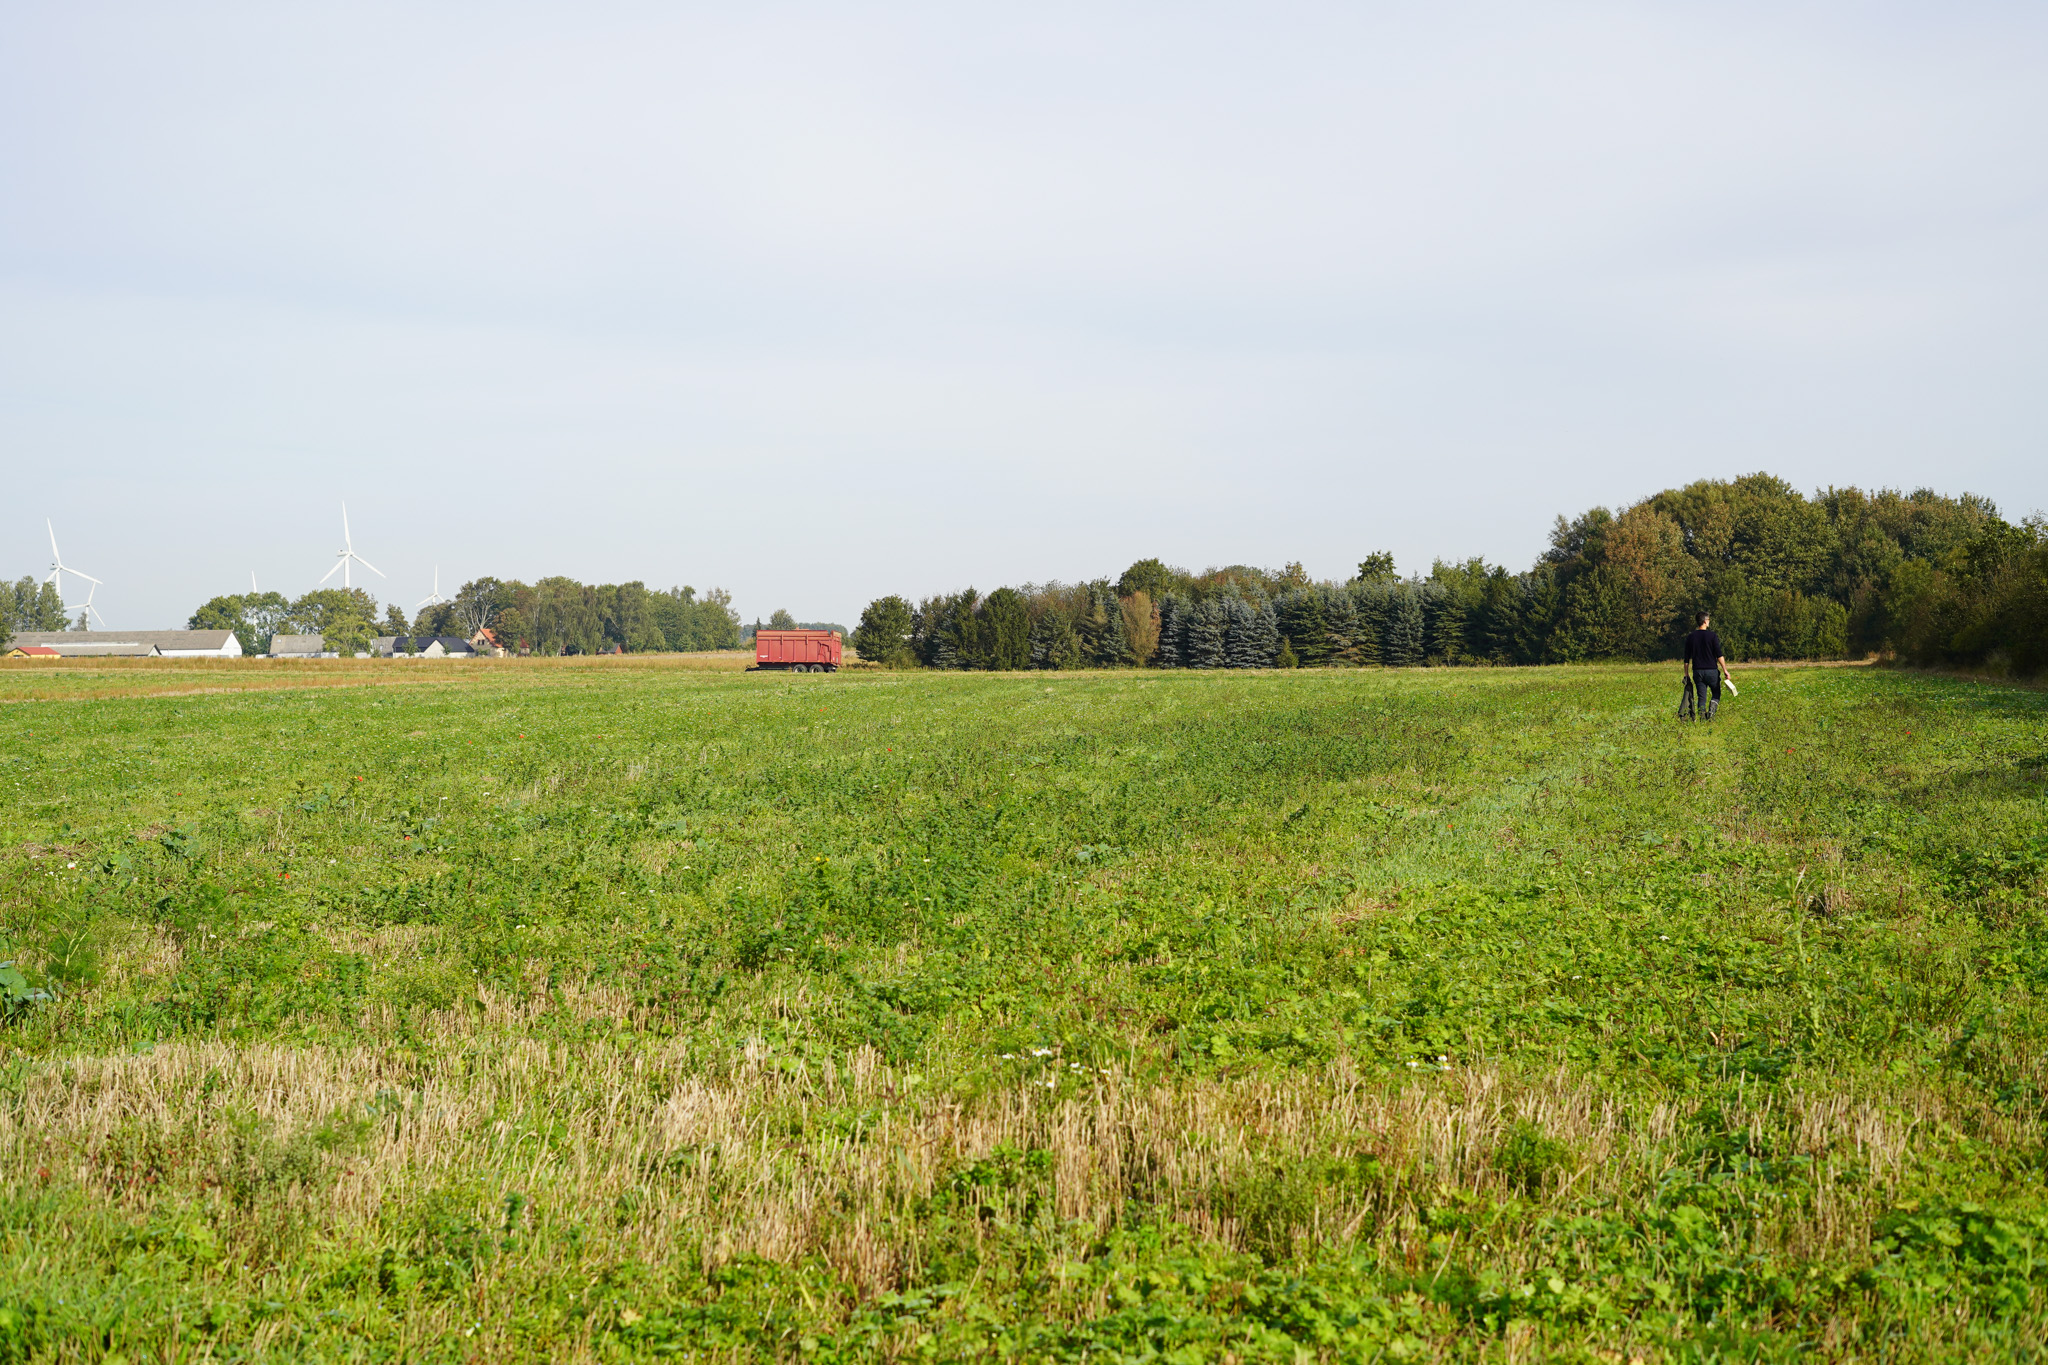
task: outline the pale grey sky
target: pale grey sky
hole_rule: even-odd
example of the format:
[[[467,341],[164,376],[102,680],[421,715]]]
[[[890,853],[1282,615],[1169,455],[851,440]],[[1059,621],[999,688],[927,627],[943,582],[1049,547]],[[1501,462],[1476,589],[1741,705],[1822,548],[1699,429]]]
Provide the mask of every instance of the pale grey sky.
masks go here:
[[[1472,553],[1526,568],[1554,517],[1702,477],[1770,469],[1804,488],[1847,483],[1980,491],[2014,517],[2048,504],[2048,8],[2018,4],[899,4],[55,5],[0,2],[0,572],[44,572],[46,514],[116,626],[172,626],[215,592],[307,589],[332,564],[346,498],[359,551],[390,575],[370,590],[404,605],[479,573],[728,586],[744,614],[852,620],[871,596],[1114,573],[1146,554],[1187,565],[1298,560],[1327,577],[1386,547],[1407,571]]]

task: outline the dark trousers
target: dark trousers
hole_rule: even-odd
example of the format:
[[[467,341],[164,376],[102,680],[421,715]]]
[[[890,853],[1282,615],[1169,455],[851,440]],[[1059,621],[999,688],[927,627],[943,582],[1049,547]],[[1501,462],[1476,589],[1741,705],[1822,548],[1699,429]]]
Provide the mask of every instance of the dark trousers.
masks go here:
[[[1702,669],[1695,667],[1691,674],[1685,698],[1681,705],[1681,716],[1688,718],[1698,714],[1709,720],[1713,719],[1717,709],[1721,687],[1719,670],[1711,667]]]

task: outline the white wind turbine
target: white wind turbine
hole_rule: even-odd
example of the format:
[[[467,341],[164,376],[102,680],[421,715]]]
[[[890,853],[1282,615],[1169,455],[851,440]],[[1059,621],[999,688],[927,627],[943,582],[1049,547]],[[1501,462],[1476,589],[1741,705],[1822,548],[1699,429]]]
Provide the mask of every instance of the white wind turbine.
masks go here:
[[[441,604],[447,601],[438,592],[438,565],[434,569],[434,585],[433,590],[429,597],[416,604],[415,612],[427,607]]]
[[[101,625],[105,627],[105,621],[93,604],[93,596],[101,581],[88,574],[63,565],[54,534],[54,524],[46,519],[52,547],[53,559],[51,571],[44,581],[55,584],[60,598],[63,594],[62,575],[68,574],[76,578],[83,579],[92,585],[82,606],[92,616],[99,619]],[[64,608],[67,614],[71,608],[67,603]]]
[[[360,564],[383,578],[383,572],[353,552],[345,504],[341,505],[344,525],[344,549],[337,553],[337,562],[319,581],[324,584],[337,570],[343,573],[345,589],[352,587],[351,576],[351,564]]]

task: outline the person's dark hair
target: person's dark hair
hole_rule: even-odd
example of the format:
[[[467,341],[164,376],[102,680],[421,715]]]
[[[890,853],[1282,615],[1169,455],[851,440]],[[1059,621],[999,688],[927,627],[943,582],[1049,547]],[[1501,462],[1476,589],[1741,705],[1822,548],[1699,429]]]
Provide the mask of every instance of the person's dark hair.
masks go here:
[[[1710,613],[1704,611],[1697,613],[1697,626],[1701,628],[1706,627],[1710,619]]]

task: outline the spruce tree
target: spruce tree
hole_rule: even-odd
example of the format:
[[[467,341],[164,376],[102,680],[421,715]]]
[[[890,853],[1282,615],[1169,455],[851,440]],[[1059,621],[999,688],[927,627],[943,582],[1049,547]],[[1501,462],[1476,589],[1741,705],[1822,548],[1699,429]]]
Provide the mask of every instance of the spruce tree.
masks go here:
[[[1228,668],[1252,667],[1249,644],[1251,609],[1242,597],[1232,592],[1218,599],[1223,618],[1224,666]]]
[[[1091,587],[1091,617],[1103,621],[1095,643],[1094,664],[1107,668],[1133,667],[1137,662],[1126,635],[1121,605],[1112,589],[1105,583]]]
[[[890,595],[872,601],[864,611],[849,641],[862,659],[897,667],[907,661],[909,641],[913,630],[913,613],[908,603],[899,596]]]
[[[1426,658],[1426,629],[1420,587],[1412,582],[1392,585],[1388,595],[1388,619],[1382,647],[1382,661],[1389,666],[1406,667],[1422,665]]]
[[[1159,640],[1155,658],[1156,666],[1163,668],[1185,668],[1186,601],[1180,596],[1169,594],[1158,598],[1160,618]]]
[[[979,594],[970,588],[957,599],[951,619],[954,652],[958,668],[970,670],[986,667],[987,651],[986,633],[979,610],[980,602]]]
[[[1214,597],[1191,605],[1188,611],[1184,643],[1184,666],[1197,669],[1210,669],[1226,667],[1225,639],[1226,619],[1221,601]]]
[[[1083,661],[1092,666],[1097,660],[1108,625],[1108,616],[1099,597],[1090,589],[1083,599],[1081,609],[1073,621]]]
[[[1326,662],[1335,665],[1356,665],[1360,663],[1358,639],[1360,630],[1357,606],[1350,591],[1342,587],[1333,586],[1317,588],[1326,625],[1325,632]]]
[[[930,614],[929,637],[929,666],[940,669],[973,668],[978,640],[974,611],[979,594],[971,588],[953,597],[938,599]]]
[[[1281,642],[1278,629],[1276,613],[1270,601],[1261,594],[1251,605],[1255,616],[1250,648],[1257,661],[1249,666],[1260,668],[1272,667],[1276,660]]]
[[[1503,568],[1495,567],[1487,577],[1476,637],[1486,658],[1497,665],[1514,662],[1516,633],[1519,624],[1520,591],[1518,581]]]
[[[1072,619],[1059,603],[1046,606],[1032,623],[1030,638],[1030,667],[1038,669],[1071,669],[1078,664],[1080,657],[1080,644]]]
[[[937,661],[940,632],[943,624],[945,597],[928,597],[921,602],[913,612],[909,646],[912,656],[925,667],[940,667]]]
[[[1312,586],[1285,593],[1273,603],[1280,633],[1290,647],[1290,651],[1301,667],[1316,667],[1328,662],[1331,654],[1327,616],[1322,590]]]
[[[1029,661],[1030,618],[1026,599],[1013,588],[996,589],[983,604],[978,619],[981,650],[979,666],[994,671],[1011,671],[1025,669]]]
[[[47,581],[39,583],[31,576],[25,576],[9,587],[0,583],[0,596],[11,600],[0,600],[0,614],[15,631],[53,632],[67,629],[68,622],[61,598],[55,585]]]
[[[1350,594],[1356,609],[1357,623],[1355,654],[1360,665],[1380,665],[1386,662],[1385,644],[1390,624],[1392,595],[1393,589],[1387,584],[1361,584],[1351,587]]]
[[[1272,664],[1278,645],[1278,630],[1271,604],[1261,596],[1253,601],[1233,592],[1220,599],[1225,619],[1225,650],[1226,666],[1232,668],[1265,668]]]
[[[1544,563],[1519,576],[1515,623],[1513,631],[1515,661],[1524,664],[1539,664],[1559,661],[1553,646],[1563,608],[1563,594],[1556,566]]]
[[[1468,651],[1466,638],[1468,623],[1466,605],[1452,584],[1424,583],[1420,590],[1426,625],[1427,655],[1434,661],[1450,666],[1468,660]]]

